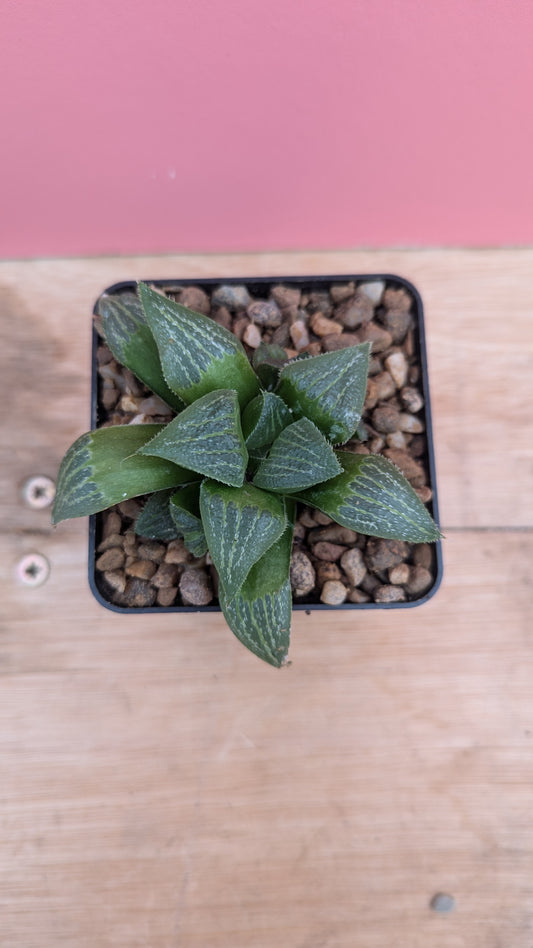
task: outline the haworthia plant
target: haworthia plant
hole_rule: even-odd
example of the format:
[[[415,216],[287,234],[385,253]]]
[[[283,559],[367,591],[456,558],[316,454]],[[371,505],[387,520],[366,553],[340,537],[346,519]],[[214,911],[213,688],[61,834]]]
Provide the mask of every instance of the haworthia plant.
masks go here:
[[[238,640],[267,663],[279,667],[287,661],[290,635],[291,595],[289,572],[296,500],[317,508],[341,525],[374,536],[417,542],[435,541],[441,534],[429,513],[400,470],[382,456],[358,454],[337,448],[358,435],[366,389],[370,346],[362,344],[312,357],[289,360],[281,347],[261,344],[251,363],[237,338],[213,320],[176,303],[143,283],[137,292],[102,297],[99,307],[105,336],[113,355],[178,413],[167,425],[143,424],[108,427],[82,435],[66,452],[58,476],[52,522],[99,512],[126,499],[149,494],[135,527],[140,536],[167,540],[181,537],[188,550],[197,558],[208,552],[219,576],[219,600],[225,618]]]

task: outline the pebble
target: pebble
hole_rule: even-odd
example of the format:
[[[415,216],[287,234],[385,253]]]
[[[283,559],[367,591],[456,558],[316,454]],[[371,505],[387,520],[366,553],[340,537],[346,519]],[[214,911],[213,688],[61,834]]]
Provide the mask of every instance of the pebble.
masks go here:
[[[369,322],[362,327],[359,334],[361,342],[372,342],[372,353],[374,354],[382,352],[387,349],[392,345],[392,338],[389,332],[384,329],[373,322]]]
[[[362,552],[359,548],[353,548],[346,551],[342,556],[340,562],[342,568],[348,579],[351,586],[359,586],[365,576],[367,571]]]
[[[126,578],[123,570],[115,570],[111,571],[106,571],[103,573],[103,577],[111,589],[120,594],[124,593],[126,586]]]
[[[331,517],[330,517],[319,509],[315,508],[312,512],[313,517],[315,523],[323,526],[327,526],[334,523]]]
[[[369,569],[378,571],[385,570],[397,565],[407,557],[409,550],[407,544],[403,541],[370,537],[367,542],[365,552],[365,558],[366,564]]]
[[[120,534],[116,533],[114,534],[110,534],[103,539],[99,545],[97,549],[100,554],[114,547],[123,547],[123,538]]]
[[[96,560],[96,569],[102,572],[109,571],[113,571],[121,568],[124,564],[126,556],[123,549],[118,547],[114,547],[107,550]]]
[[[307,303],[307,312],[312,313],[319,311],[323,313],[323,315],[328,316],[331,314],[333,308],[332,303],[332,299],[328,293],[319,291],[310,293]]]
[[[409,581],[410,573],[410,566],[406,563],[401,563],[389,569],[388,574],[389,582],[393,585],[404,585]]]
[[[325,582],[321,592],[320,600],[325,604],[332,605],[339,605],[345,602],[348,592],[343,583],[337,580],[331,580]]]
[[[371,439],[369,443],[370,452],[374,454],[379,454],[383,449],[386,443],[382,436],[378,436]]]
[[[390,374],[386,371],[382,371],[374,376],[372,380],[375,384],[377,388],[378,401],[385,401],[393,396],[396,390],[395,384]]]
[[[127,555],[130,555],[136,552],[138,545],[138,538],[133,529],[128,529],[124,535],[124,549]]]
[[[369,281],[360,284],[358,287],[359,292],[368,297],[374,306],[376,306],[380,304],[385,288],[385,281]]]
[[[156,563],[146,559],[138,559],[126,565],[126,574],[135,577],[146,580],[150,580],[154,575],[157,569]]]
[[[108,411],[112,409],[116,406],[119,397],[119,393],[112,381],[106,379],[103,381],[102,392],[102,403],[104,408]]]
[[[162,543],[154,540],[146,540],[139,545],[137,553],[139,559],[145,559],[150,560],[156,563],[161,563],[165,555],[166,549]]]
[[[241,316],[236,318],[232,325],[232,331],[233,333],[239,341],[242,341],[243,336],[246,329],[249,325],[249,319],[245,316]]]
[[[139,412],[140,405],[143,399],[138,396],[133,396],[129,394],[126,394],[121,397],[120,401],[119,406],[121,410],[127,413],[135,413]]]
[[[282,315],[278,306],[274,300],[255,300],[247,306],[247,314],[251,321],[260,325],[271,328],[275,328],[279,327],[282,321]]]
[[[122,372],[124,381],[126,388],[126,393],[136,397],[137,396],[142,396],[144,391],[143,385],[130,369],[122,367]]]
[[[153,606],[156,600],[156,589],[149,582],[136,578],[132,578],[127,583],[123,594],[122,601],[125,605],[139,608]]]
[[[297,520],[294,525],[293,536],[295,541],[304,540],[306,536],[306,530],[302,523]]]
[[[204,315],[208,315],[210,311],[210,302],[208,296],[200,287],[194,286],[188,286],[183,288],[179,296],[179,302],[184,306],[194,311]]]
[[[149,415],[171,415],[173,412],[172,408],[156,395],[152,395],[142,400],[139,406],[139,411]]]
[[[320,342],[311,342],[300,351],[304,352],[308,352],[311,356],[319,355],[322,351],[322,347]]]
[[[365,294],[357,293],[353,298],[337,306],[335,310],[335,316],[346,328],[351,329],[357,328],[368,323],[373,319],[374,313],[374,308],[370,299]]]
[[[336,563],[328,562],[318,562],[316,568],[317,583],[320,588],[328,581],[337,581],[341,580],[342,575],[340,570]]]
[[[318,312],[311,317],[310,326],[315,335],[322,337],[332,334],[339,334],[343,332],[343,327],[341,323],[324,316],[321,312]]]
[[[297,320],[290,326],[290,337],[296,350],[299,351],[309,345],[310,340],[308,330],[306,324],[303,320]]]
[[[406,594],[402,587],[391,585],[379,585],[374,591],[374,601],[384,603],[401,602],[406,601]]]
[[[398,310],[385,310],[382,317],[385,327],[391,335],[394,343],[402,343],[411,325],[412,319],[410,312]]]
[[[313,516],[313,512],[308,508],[304,508],[299,516],[299,520],[302,525],[307,528],[314,528],[317,522]]]
[[[365,399],[364,406],[365,410],[372,410],[376,405],[378,401],[378,390],[374,378],[368,378],[367,382],[367,386]]]
[[[249,323],[243,334],[243,340],[250,348],[254,349],[258,348],[262,340],[261,332],[258,326],[254,323]]]
[[[337,304],[353,296],[355,292],[355,285],[353,281],[345,284],[337,283],[333,284],[330,288],[329,293],[332,301]]]
[[[158,588],[157,595],[157,605],[168,608],[174,604],[177,596],[178,591],[176,587]]]
[[[412,300],[410,295],[403,287],[395,288],[390,287],[384,291],[382,302],[386,309],[402,310],[406,311],[410,310],[412,304]]]
[[[415,387],[406,386],[401,390],[400,395],[401,400],[405,408],[410,412],[415,414],[421,410],[424,405],[424,400],[420,392]]]
[[[115,510],[109,510],[104,513],[103,522],[103,538],[113,534],[119,534],[122,527],[122,520],[119,513]]]
[[[385,360],[385,365],[397,388],[402,389],[405,385],[407,381],[408,369],[408,365],[402,350],[392,352]]]
[[[272,337],[272,343],[284,347],[289,344],[290,338],[290,325],[285,322],[273,332]]]
[[[219,307],[223,306],[233,312],[246,309],[251,301],[251,296],[246,286],[240,285],[221,285],[212,293],[212,304]]]
[[[225,306],[221,306],[216,312],[214,317],[214,321],[218,324],[231,331],[232,325],[232,317],[230,312]]]
[[[344,333],[340,334],[334,333],[321,338],[324,351],[335,351],[354,345],[358,345],[361,341],[359,335],[352,333]]]
[[[348,594],[348,598],[350,602],[355,603],[365,603],[369,602],[372,598],[367,593],[359,589],[355,588],[349,590]]]
[[[333,562],[341,557],[342,554],[346,551],[346,547],[338,544],[332,543],[328,541],[320,541],[314,545],[313,550],[314,555],[319,559],[324,561]]]
[[[123,517],[134,520],[136,520],[141,511],[142,507],[141,503],[135,499],[130,499],[119,503],[118,508]]]
[[[205,568],[198,569],[188,569],[183,572],[179,582],[179,588],[184,604],[198,606],[207,605],[213,600],[213,589],[211,579]]]
[[[433,555],[433,547],[429,544],[416,544],[413,549],[413,561],[415,565],[423,567],[427,569],[431,566]]]
[[[398,431],[387,434],[386,439],[386,445],[390,448],[401,450],[405,450],[407,447],[407,443],[405,435],[402,431]]]
[[[424,468],[405,451],[396,449],[386,449],[383,455],[393,462],[404,474],[414,488],[424,487],[426,478]]]
[[[284,310],[299,306],[301,299],[301,291],[297,286],[284,285],[280,284],[273,287],[270,292],[272,298],[279,308],[280,310]]]
[[[314,544],[320,541],[328,541],[333,543],[350,545],[355,543],[357,539],[357,533],[349,528],[336,524],[329,525],[316,528],[311,531],[308,536],[308,543]]]
[[[385,434],[399,430],[400,424],[400,414],[394,406],[387,404],[376,407],[372,413],[372,423],[374,428],[379,432]]]
[[[316,575],[314,567],[309,557],[301,550],[296,550],[292,553],[290,569],[290,576],[291,586],[294,596],[299,597],[309,594],[314,588],[316,584]]]
[[[415,434],[422,433],[424,430],[424,426],[421,420],[413,415],[406,413],[400,413],[400,430],[408,433]]]
[[[179,576],[180,570],[178,565],[162,562],[157,569],[152,578],[152,583],[158,588],[165,588],[175,586]]]
[[[416,565],[411,568],[410,573],[409,581],[406,585],[407,592],[412,596],[418,596],[422,595],[429,590],[433,582],[433,577],[430,571],[426,568],[420,565]]]

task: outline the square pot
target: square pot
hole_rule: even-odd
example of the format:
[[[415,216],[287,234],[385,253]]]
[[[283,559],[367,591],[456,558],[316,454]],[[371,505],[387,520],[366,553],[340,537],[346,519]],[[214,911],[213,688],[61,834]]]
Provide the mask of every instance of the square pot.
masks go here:
[[[402,469],[439,523],[422,300],[416,288],[401,277],[383,274],[308,277],[159,280],[145,281],[194,309],[202,309],[242,338],[249,353],[261,334],[266,341],[278,342],[290,351],[330,351],[343,345],[372,340],[368,391],[362,420],[367,440],[351,446],[357,451],[383,453]],[[317,511],[299,507],[294,548],[303,551],[320,581],[341,582],[347,588],[346,600],[337,606],[325,603],[329,590],[318,585],[304,596],[293,596],[294,610],[406,608],[422,604],[436,592],[442,577],[441,544],[409,544],[360,536],[349,539]],[[180,590],[182,572],[198,566],[210,581],[213,568],[195,561],[176,563],[183,554],[160,541],[134,544],[131,528],[140,501],[129,501],[113,509],[115,530],[120,515],[120,534],[128,536],[130,562],[138,553],[154,565],[140,564],[138,576],[128,576],[124,569],[105,568],[105,533],[110,511],[91,516],[89,538],[89,581],[92,592],[103,606],[118,612],[220,611],[215,598],[203,606],[184,601]],[[145,416],[148,392],[136,387],[136,380],[112,360],[97,330],[97,300],[93,338],[91,428],[107,424],[162,420],[157,416]],[[360,581],[354,586],[338,561],[348,546],[359,548]],[[136,291],[135,282],[122,282],[105,290],[107,295]]]

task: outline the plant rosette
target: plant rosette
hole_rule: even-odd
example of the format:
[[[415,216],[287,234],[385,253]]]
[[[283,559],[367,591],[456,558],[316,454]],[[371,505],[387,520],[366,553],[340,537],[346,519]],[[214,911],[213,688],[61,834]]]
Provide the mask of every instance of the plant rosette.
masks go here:
[[[91,543],[97,554],[94,592],[110,608],[143,610],[211,608],[216,599],[233,634],[255,655],[277,668],[287,661],[292,605],[371,607],[415,604],[428,598],[439,583],[441,565],[426,371],[418,362],[424,348],[421,300],[413,287],[396,277],[333,277],[300,279],[120,284],[103,293],[95,306],[97,402],[92,429],[74,442],[61,462],[52,517],[54,525],[69,517],[92,516]]]

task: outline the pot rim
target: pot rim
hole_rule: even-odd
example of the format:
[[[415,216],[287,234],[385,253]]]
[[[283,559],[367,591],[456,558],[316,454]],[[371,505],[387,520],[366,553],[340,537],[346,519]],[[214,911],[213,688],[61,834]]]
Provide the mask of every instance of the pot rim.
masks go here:
[[[279,283],[284,285],[299,284],[305,285],[353,281],[357,283],[382,281],[399,285],[408,290],[416,304],[417,316],[417,346],[420,362],[427,446],[427,460],[430,482],[433,493],[431,503],[433,519],[439,525],[437,485],[429,386],[427,352],[423,304],[419,291],[409,280],[395,274],[385,273],[368,273],[364,274],[304,275],[279,275],[255,277],[201,277],[178,279],[148,279],[141,281],[159,287],[171,285],[190,286],[244,285],[261,287]],[[88,579],[92,594],[101,605],[111,611],[124,614],[201,613],[222,613],[219,605],[195,606],[182,605],[138,607],[117,605],[105,599],[96,582],[96,524],[98,513],[89,516],[88,559]],[[424,604],[433,597],[441,585],[443,573],[442,543],[438,539],[433,545],[435,553],[435,577],[432,587],[421,597],[412,601],[385,603],[372,602],[362,603],[345,602],[338,605],[330,605],[322,603],[299,603],[293,599],[292,610],[310,615],[311,611],[366,610],[387,610],[413,608]],[[93,326],[91,366],[91,431],[97,427],[97,404],[98,370],[96,355],[99,335]],[[101,295],[136,288],[139,281],[130,279],[115,283],[103,290]],[[94,303],[93,314],[97,313],[99,297]]]

